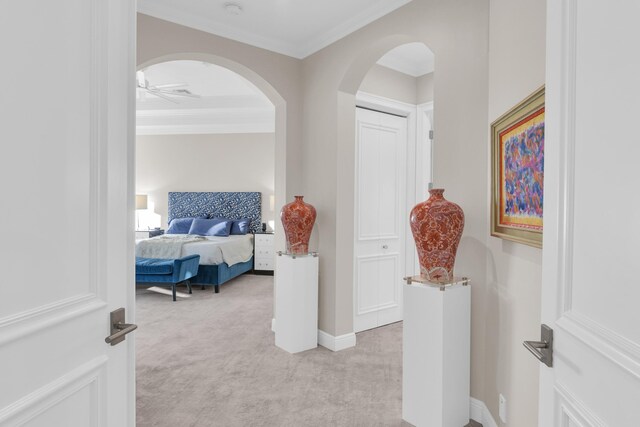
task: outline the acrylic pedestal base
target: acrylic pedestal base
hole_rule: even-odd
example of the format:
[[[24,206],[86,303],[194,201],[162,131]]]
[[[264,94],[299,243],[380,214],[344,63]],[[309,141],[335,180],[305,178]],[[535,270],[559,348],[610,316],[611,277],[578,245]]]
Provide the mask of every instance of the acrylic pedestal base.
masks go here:
[[[469,422],[470,376],[470,287],[466,278],[457,280],[447,284],[418,283],[420,277],[406,278],[404,289],[403,354],[403,390],[402,413],[403,419],[417,427],[463,427]]]
[[[275,283],[275,306],[276,312],[275,335],[275,345],[290,353],[297,353],[317,347],[318,331],[318,257],[316,253],[305,255],[292,255],[279,252],[276,258]]]

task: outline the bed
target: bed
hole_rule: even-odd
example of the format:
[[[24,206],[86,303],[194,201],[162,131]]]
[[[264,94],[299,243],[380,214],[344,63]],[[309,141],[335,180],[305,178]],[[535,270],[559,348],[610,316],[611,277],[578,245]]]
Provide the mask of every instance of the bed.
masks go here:
[[[168,223],[177,218],[225,218],[235,220],[246,218],[251,220],[248,234],[223,237],[206,236],[195,238],[185,235],[165,235],[143,240],[137,243],[136,256],[142,248],[137,247],[143,242],[151,240],[173,240],[188,239],[181,245],[179,257],[200,254],[200,263],[197,276],[192,279],[192,283],[203,286],[212,286],[217,294],[221,285],[242,274],[253,269],[253,234],[261,229],[261,193],[257,192],[169,192],[168,203]]]

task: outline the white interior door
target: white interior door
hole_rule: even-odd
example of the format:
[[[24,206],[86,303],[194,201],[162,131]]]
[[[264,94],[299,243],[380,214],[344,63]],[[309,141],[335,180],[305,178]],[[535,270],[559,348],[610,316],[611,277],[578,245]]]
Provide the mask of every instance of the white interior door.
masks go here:
[[[0,16],[1,87],[0,105],[2,153],[0,157],[0,223],[4,225],[0,241],[2,281],[0,304],[0,425],[79,427],[94,426],[131,426],[135,425],[134,354],[132,335],[114,348],[104,342],[110,332],[109,313],[116,308],[126,307],[128,321],[132,320],[134,306],[133,259],[132,152],[135,40],[135,2],[127,0],[2,1]]]
[[[357,159],[356,178],[355,271],[355,306],[354,327],[356,332],[384,325],[402,320],[402,279],[405,267],[406,211],[406,175],[407,119],[403,117],[357,108],[356,117]]]
[[[559,0],[548,2],[547,41],[546,133],[543,265],[542,321],[554,329],[553,368],[541,365],[539,426],[603,426],[628,427],[640,425],[640,287],[636,270],[640,256],[640,202],[637,170],[640,148],[637,133],[637,123],[640,116],[640,51],[632,47],[640,38],[640,1]]]

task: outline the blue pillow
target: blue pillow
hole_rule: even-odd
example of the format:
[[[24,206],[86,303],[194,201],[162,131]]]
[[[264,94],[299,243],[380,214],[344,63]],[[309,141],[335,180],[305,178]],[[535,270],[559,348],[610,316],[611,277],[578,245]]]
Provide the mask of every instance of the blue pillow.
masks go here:
[[[238,220],[233,220],[233,224],[232,225],[230,234],[235,235],[244,235],[248,233],[249,231],[250,224],[251,220],[249,219],[242,219]]]
[[[188,234],[194,219],[195,218],[176,218],[172,220],[166,233],[167,234]]]
[[[217,236],[224,237],[229,236],[233,222],[231,220],[221,219],[205,219],[196,218],[193,221],[189,230],[188,234],[193,234],[205,236]]]

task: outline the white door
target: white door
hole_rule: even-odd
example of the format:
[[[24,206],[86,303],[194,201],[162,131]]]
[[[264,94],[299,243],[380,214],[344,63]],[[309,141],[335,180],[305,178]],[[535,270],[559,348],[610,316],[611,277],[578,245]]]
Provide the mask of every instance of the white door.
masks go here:
[[[542,312],[542,321],[554,330],[553,367],[541,366],[539,426],[543,427],[558,426],[566,427],[585,426],[635,427],[640,425],[640,284],[637,270],[640,259],[640,206],[638,164],[640,149],[637,126],[640,115],[640,51],[637,47],[640,36],[640,2],[624,0],[559,0],[548,2],[545,173]]]
[[[403,117],[357,108],[356,117],[356,151],[357,155],[356,176],[355,272],[355,306],[354,327],[356,332],[377,327],[402,320],[402,281],[405,265],[405,246],[407,221],[406,190],[407,119]]]
[[[0,1],[0,124],[0,198],[1,249],[0,258],[0,426],[28,425],[50,427],[133,426],[135,422],[134,349],[131,335],[113,348],[104,341],[110,333],[109,312],[121,307],[126,308],[128,322],[133,320],[133,248],[132,145],[135,56],[135,2],[128,0],[53,0]]]

